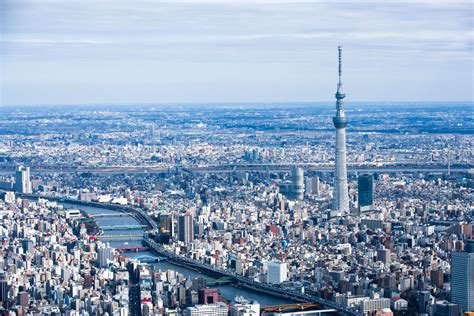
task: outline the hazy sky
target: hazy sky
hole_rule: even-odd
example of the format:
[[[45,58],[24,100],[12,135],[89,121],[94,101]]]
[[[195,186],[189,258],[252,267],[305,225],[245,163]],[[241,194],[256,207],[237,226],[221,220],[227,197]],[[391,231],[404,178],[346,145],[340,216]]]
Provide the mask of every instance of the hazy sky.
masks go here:
[[[205,1],[37,0],[0,0],[1,90],[0,104],[62,104],[202,102],[253,102],[328,101],[334,99],[337,76],[337,45],[344,45],[343,77],[348,101],[473,101],[473,41],[474,1],[453,1],[365,2],[309,1],[297,3],[244,1]]]

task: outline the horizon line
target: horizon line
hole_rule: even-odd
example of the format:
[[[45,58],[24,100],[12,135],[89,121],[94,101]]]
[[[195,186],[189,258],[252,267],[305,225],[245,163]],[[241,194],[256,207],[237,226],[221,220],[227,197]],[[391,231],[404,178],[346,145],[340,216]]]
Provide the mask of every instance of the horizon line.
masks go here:
[[[145,107],[154,106],[192,106],[215,105],[222,105],[227,106],[231,105],[235,106],[244,105],[259,105],[264,106],[292,104],[296,105],[299,104],[303,105],[316,104],[320,105],[330,103],[335,103],[335,100],[330,100],[326,101],[221,101],[210,101],[170,102],[162,102],[152,103],[148,102],[116,103],[117,102],[109,103],[105,102],[97,103],[57,103],[13,104],[0,104],[0,106],[12,108],[19,107],[34,107],[41,106],[52,107],[97,106],[101,107],[106,106],[115,106],[119,107],[130,106],[147,106]],[[386,105],[395,103],[402,104],[451,104],[465,105],[468,104],[474,104],[474,100],[465,100],[422,101],[418,100],[410,101],[375,101],[362,100],[358,101],[353,101],[345,102],[349,105],[354,104],[360,105],[362,103]]]

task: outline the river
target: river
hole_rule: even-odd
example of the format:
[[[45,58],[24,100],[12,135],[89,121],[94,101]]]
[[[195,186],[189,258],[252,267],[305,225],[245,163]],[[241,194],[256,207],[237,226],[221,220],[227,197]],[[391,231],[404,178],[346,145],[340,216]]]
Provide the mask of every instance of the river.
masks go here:
[[[281,298],[246,289],[242,289],[228,284],[216,286],[219,290],[222,296],[228,300],[233,300],[238,295],[259,302],[261,306],[268,306],[292,303],[292,302]],[[210,277],[194,270],[179,266],[166,261],[153,263],[156,269],[164,270],[173,270],[178,272],[189,278],[193,278],[199,276],[204,276],[209,279]],[[124,216],[120,217],[99,217],[95,219],[99,227],[118,225],[137,225],[139,224],[132,216]],[[72,204],[68,203],[61,203],[67,208],[72,208],[82,210],[91,215],[96,214],[109,214],[115,211],[107,209]],[[120,240],[113,239],[109,240],[103,239],[101,240],[109,242],[112,247],[137,246],[142,246],[141,240],[134,238],[126,239]],[[134,235],[140,231],[134,230],[106,230],[103,236],[122,235]],[[131,258],[138,258],[148,256],[158,257],[153,252],[149,251],[143,252],[126,252],[125,254]]]

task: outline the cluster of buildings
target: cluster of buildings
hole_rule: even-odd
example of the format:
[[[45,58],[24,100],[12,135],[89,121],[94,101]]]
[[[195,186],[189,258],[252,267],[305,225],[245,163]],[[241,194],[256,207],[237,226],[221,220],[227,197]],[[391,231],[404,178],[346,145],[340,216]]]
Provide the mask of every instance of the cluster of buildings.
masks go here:
[[[387,308],[400,312],[416,309],[434,315],[436,309],[441,310],[448,304],[455,303],[458,312],[471,310],[473,306],[457,300],[455,292],[467,299],[473,290],[474,282],[466,283],[461,290],[453,275],[463,277],[473,269],[469,244],[472,237],[472,213],[470,202],[466,203],[467,189],[462,187],[448,188],[450,181],[429,180],[405,177],[402,185],[399,178],[391,179],[385,175],[378,175],[377,188],[399,197],[396,201],[373,189],[374,179],[362,173],[358,180],[361,190],[350,190],[350,214],[337,219],[331,218],[331,201],[326,190],[321,190],[321,198],[309,195],[302,201],[295,201],[278,192],[278,184],[271,190],[265,185],[255,185],[249,193],[242,189],[218,194],[220,199],[213,199],[212,194],[206,197],[208,204],[188,203],[190,199],[168,196],[165,203],[157,202],[161,211],[152,212],[160,223],[160,237],[170,250],[208,264],[227,269],[260,282],[279,284],[282,288],[294,289],[335,301],[346,307],[368,312]],[[410,195],[406,190],[412,187],[423,187],[426,193],[441,194],[425,202]],[[467,260],[458,268],[453,260],[458,254]],[[428,295],[429,299],[425,307],[419,307],[420,298]],[[184,218],[194,219],[194,226],[183,225]],[[455,189],[462,194],[453,198]],[[181,212],[183,208],[187,210],[187,214]]]
[[[107,246],[90,239],[84,227],[67,219],[64,210],[55,203],[40,199],[36,202],[19,198],[12,199],[12,194],[6,194],[0,205],[0,215],[1,219],[0,232],[1,246],[0,298],[2,314],[16,315],[92,315],[109,313],[109,315],[128,315],[128,291],[129,275],[124,258],[120,258],[112,251],[105,252],[101,250]]]
[[[106,243],[97,240],[88,233],[81,216],[69,220],[62,205],[42,199],[34,201],[19,198],[10,192],[5,194],[0,202],[0,216],[2,220],[0,227],[0,252],[2,259],[0,263],[0,314],[5,315],[115,315],[119,316],[136,315],[224,315],[256,316],[260,314],[260,306],[257,302],[242,300],[231,305],[223,299],[218,290],[207,287],[207,279],[203,277],[190,279],[172,270],[163,271],[154,269],[153,265],[142,263],[135,259],[131,259],[118,252]]]
[[[348,309],[369,313],[390,309],[392,313],[415,312],[441,316],[448,309],[454,315],[472,309],[469,299],[473,284],[465,277],[473,270],[470,242],[472,238],[472,191],[469,187],[469,174],[459,174],[449,177],[444,173],[385,173],[348,175],[349,214],[334,217],[331,176],[324,173],[302,173],[305,180],[303,200],[296,199],[292,194],[279,192],[285,183],[292,183],[295,178],[292,173],[258,173],[196,174],[181,170],[171,172],[151,175],[90,175],[80,188],[76,186],[76,175],[42,176],[41,185],[49,189],[41,194],[63,196],[80,199],[84,192],[93,201],[108,194],[110,203],[116,199],[126,200],[126,204],[140,206],[160,224],[156,237],[170,251],[263,283],[269,283],[288,290],[303,292],[335,302]],[[317,190],[307,188],[306,183],[317,183]],[[57,188],[47,185],[56,182],[62,183]],[[456,256],[464,259],[459,264]]]
[[[334,126],[330,119],[334,114],[334,107],[330,102],[323,104],[255,105],[181,107],[163,106],[149,107],[75,108],[3,108],[0,125],[5,132],[0,140],[0,167],[12,169],[19,165],[29,166],[34,170],[55,172],[72,170],[85,171],[99,169],[105,170],[134,168],[165,169],[175,166],[197,167],[206,166],[263,164],[267,165],[280,164],[288,165],[309,164],[318,167],[333,167],[335,160],[334,148],[335,140]],[[470,131],[473,127],[468,114],[469,106],[453,105],[446,106],[425,104],[351,104],[347,138],[347,161],[349,165],[372,166],[407,165],[455,167],[471,165],[474,158]]]
[[[32,122],[32,126],[46,126],[52,132],[30,136],[31,131],[23,131],[2,141],[0,165],[5,168],[22,163],[43,172],[32,176],[28,167],[19,167],[13,175],[1,174],[0,188],[6,190],[1,206],[0,251],[3,255],[0,283],[0,297],[3,308],[19,315],[30,313],[80,315],[233,315],[252,316],[260,314],[283,315],[279,311],[261,310],[256,302],[240,302],[229,306],[216,290],[208,288],[204,278],[188,279],[176,272],[157,270],[151,265],[131,260],[90,236],[84,223],[55,204],[41,199],[35,202],[16,197],[12,192],[41,195],[139,207],[158,223],[158,230],[149,233],[168,252],[261,284],[269,284],[272,288],[329,302],[346,313],[369,315],[458,315],[474,312],[473,173],[468,170],[473,160],[472,139],[462,127],[450,126],[457,136],[445,132],[447,127],[413,123],[409,129],[397,128],[414,119],[401,110],[382,119],[377,111],[363,114],[384,122],[369,128],[355,112],[350,126],[345,111],[340,48],[336,111],[331,128],[304,129],[318,120],[326,121],[325,111],[309,114],[300,108],[290,115],[285,109],[274,108],[273,119],[265,119],[268,109],[242,114],[241,110],[227,109],[216,111],[213,117],[207,109],[194,109],[196,113],[151,111],[146,119],[126,111],[96,113],[102,125],[77,121],[81,131],[62,133],[67,118],[62,116]],[[370,169],[348,174],[347,160]],[[162,123],[158,131],[150,120]],[[304,315],[313,316],[319,312],[310,310]],[[354,128],[346,140],[346,128]]]

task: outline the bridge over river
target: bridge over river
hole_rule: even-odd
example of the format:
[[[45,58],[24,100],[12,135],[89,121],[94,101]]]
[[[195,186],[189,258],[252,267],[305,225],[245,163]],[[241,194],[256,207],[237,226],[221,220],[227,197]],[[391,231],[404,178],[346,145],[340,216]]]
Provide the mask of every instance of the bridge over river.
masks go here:
[[[144,231],[142,230],[148,226],[142,225],[110,225],[108,226],[102,226],[100,227],[102,231],[113,231],[120,230],[118,231],[127,230],[139,230]]]

